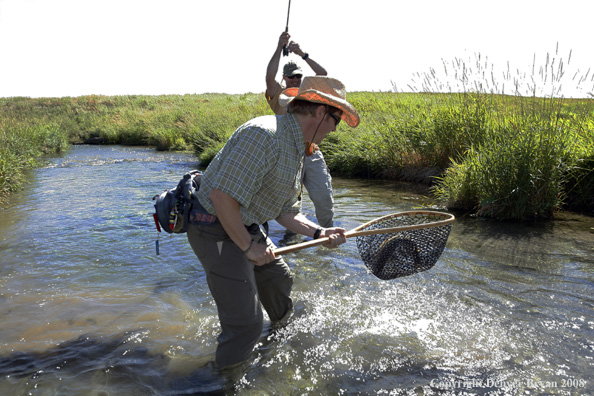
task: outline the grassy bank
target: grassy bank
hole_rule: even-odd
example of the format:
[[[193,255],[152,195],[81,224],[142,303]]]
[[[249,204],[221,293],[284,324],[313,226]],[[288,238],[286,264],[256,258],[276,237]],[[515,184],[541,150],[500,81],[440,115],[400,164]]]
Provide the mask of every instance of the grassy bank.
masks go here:
[[[330,139],[325,149],[330,167],[336,172],[351,176],[389,178],[415,181],[432,180],[432,193],[449,207],[475,212],[482,216],[505,219],[549,218],[559,209],[568,207],[592,212],[594,205],[594,99],[577,100],[511,96],[470,92],[459,94],[373,94],[373,101],[367,93],[350,96],[356,107],[363,110],[363,128],[353,132],[344,127]]]
[[[330,169],[334,175],[407,180],[431,183],[433,194],[450,207],[475,212],[482,216],[512,219],[547,218],[564,206],[592,212],[594,205],[594,99],[577,100],[511,96],[481,93],[447,94],[354,92],[347,97],[361,113],[362,124],[354,130],[341,123],[336,134],[329,135],[322,147]],[[72,143],[94,142],[108,144],[149,145],[161,150],[192,150],[207,164],[237,126],[255,116],[271,113],[262,94],[237,95],[216,94],[153,96],[91,96],[72,98],[0,98],[0,198],[21,185],[24,169],[35,167],[41,154],[63,151]]]
[[[45,154],[60,152],[68,148],[69,144],[68,136],[57,123],[41,118],[29,119],[25,114],[1,111],[0,116],[0,205],[7,194],[21,187],[24,181],[24,176],[26,171],[41,164],[39,158]]]

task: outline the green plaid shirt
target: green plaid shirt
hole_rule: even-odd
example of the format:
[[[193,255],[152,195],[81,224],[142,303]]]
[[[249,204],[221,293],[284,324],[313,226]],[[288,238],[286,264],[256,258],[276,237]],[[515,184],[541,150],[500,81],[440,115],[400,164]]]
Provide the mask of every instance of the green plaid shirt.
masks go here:
[[[242,221],[245,225],[260,224],[277,218],[287,213],[300,213],[300,203],[298,197],[301,187],[301,173],[305,147],[301,128],[293,114],[281,116],[264,116],[256,118],[239,127],[209,165],[202,177],[198,198],[206,210],[211,214],[217,215],[209,195],[212,189],[217,189],[227,194],[239,202]]]

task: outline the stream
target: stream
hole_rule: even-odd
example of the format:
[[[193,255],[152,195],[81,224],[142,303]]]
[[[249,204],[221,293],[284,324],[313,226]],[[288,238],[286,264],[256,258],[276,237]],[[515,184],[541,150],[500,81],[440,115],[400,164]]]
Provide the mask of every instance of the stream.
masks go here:
[[[318,246],[284,256],[294,275],[295,316],[287,327],[271,333],[268,321],[247,370],[231,378],[212,367],[219,329],[218,318],[203,272],[184,235],[157,233],[152,217],[154,195],[174,186],[185,172],[198,166],[192,154],[163,152],[143,147],[81,145],[58,157],[48,159],[45,166],[30,172],[30,183],[11,196],[8,206],[0,211],[0,395],[79,396],[198,395],[594,395],[594,218],[565,213],[547,223],[500,223],[458,214],[443,254],[435,266],[426,272],[389,281],[378,280],[365,269],[353,239],[333,251]],[[417,184],[334,178],[337,225],[348,229],[389,213],[414,209],[440,210]],[[287,237],[281,225],[271,221],[270,235],[277,245],[308,240],[304,237]],[[303,211],[314,220],[311,201],[305,197]],[[160,255],[155,254],[155,241],[159,239]]]

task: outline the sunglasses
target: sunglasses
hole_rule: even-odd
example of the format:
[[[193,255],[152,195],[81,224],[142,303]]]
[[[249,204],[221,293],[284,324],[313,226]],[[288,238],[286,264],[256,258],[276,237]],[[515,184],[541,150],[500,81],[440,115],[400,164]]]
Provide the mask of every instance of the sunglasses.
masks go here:
[[[335,123],[335,127],[336,125],[337,127],[341,120],[341,117],[333,113],[329,112],[327,114],[334,119]]]
[[[286,78],[291,79],[301,79],[302,77],[302,75],[300,74],[295,74],[297,75],[289,76],[285,76]]]

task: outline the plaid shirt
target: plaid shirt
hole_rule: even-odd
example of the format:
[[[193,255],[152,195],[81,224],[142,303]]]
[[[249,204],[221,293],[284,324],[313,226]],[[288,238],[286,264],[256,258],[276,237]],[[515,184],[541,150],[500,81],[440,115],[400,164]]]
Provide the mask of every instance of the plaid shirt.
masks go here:
[[[297,197],[300,192],[301,174],[305,147],[301,128],[293,114],[282,116],[264,116],[256,118],[239,127],[209,165],[202,177],[198,198],[206,210],[211,214],[217,215],[209,195],[212,189],[217,189],[229,195],[239,203],[242,221],[245,225],[258,224],[280,217],[287,213],[300,213],[300,202]]]

